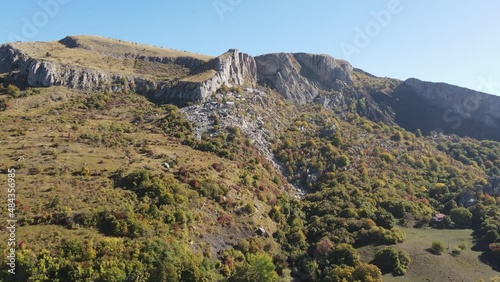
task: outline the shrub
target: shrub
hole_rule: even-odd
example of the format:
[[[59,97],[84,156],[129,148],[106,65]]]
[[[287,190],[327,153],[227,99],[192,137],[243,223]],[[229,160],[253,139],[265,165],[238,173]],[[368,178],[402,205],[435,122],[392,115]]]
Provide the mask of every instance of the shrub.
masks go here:
[[[249,253],[246,263],[243,263],[237,266],[235,273],[230,277],[228,281],[258,281],[267,282],[278,281],[278,275],[276,272],[276,267],[273,263],[272,258],[268,254],[262,253],[258,253],[254,255]]]
[[[394,160],[395,159],[394,156],[389,153],[383,153],[381,154],[380,155],[380,156],[382,159],[383,160],[387,163],[392,163]]]
[[[399,131],[398,131],[390,138],[394,141],[401,141],[403,138],[403,134]]]
[[[445,249],[445,244],[443,242],[439,241],[433,241],[431,246],[431,250],[435,252],[437,254],[441,254]]]
[[[348,166],[350,161],[349,162],[349,158],[345,155],[340,156],[337,160],[337,166],[341,168]]]
[[[463,251],[467,249],[467,244],[466,243],[462,243],[457,247]]]
[[[399,256],[398,252],[395,248],[391,247],[387,247],[379,251],[375,254],[375,257],[372,263],[378,267],[383,273],[387,273],[392,272],[399,266]]]
[[[450,215],[451,219],[457,226],[462,227],[466,227],[470,225],[472,217],[472,214],[467,208],[461,207],[457,208],[455,208],[450,211]]]
[[[223,94],[225,94],[229,91],[229,87],[225,84],[222,84],[220,88],[219,87],[219,92]]]
[[[85,99],[83,103],[86,109],[94,109],[101,110],[106,106],[110,99],[111,99],[109,95],[101,93],[97,94],[95,94]]]
[[[342,265],[342,264],[350,266],[355,266],[359,263],[360,259],[360,257],[356,249],[354,249],[351,245],[347,244],[340,244],[336,246],[335,246],[331,253],[330,252],[329,258],[331,262],[338,265]]]
[[[9,105],[8,101],[4,100],[0,100],[0,111],[5,111],[9,106],[10,108],[10,103]]]
[[[233,86],[232,88],[231,86],[231,91],[241,95],[243,93],[243,89],[239,86]]]
[[[399,267],[395,269],[394,274],[397,275],[402,275],[406,274],[406,271],[411,261],[409,254],[403,251],[399,251],[398,253],[399,263]]]
[[[382,274],[379,268],[372,264],[362,263],[360,263],[356,268],[353,273],[352,278],[355,281],[364,281],[377,282],[381,282],[382,280]]]
[[[393,215],[385,210],[386,209],[378,209],[375,213],[375,218],[374,220],[378,227],[379,226],[380,226],[386,229],[392,229],[394,226],[394,220],[395,222]]]
[[[392,273],[393,275],[400,276],[405,274],[407,269],[410,262],[410,258],[408,254],[402,251],[398,251],[392,247],[388,247],[381,250],[375,254],[375,257],[372,263],[376,265],[384,273]]]
[[[253,214],[255,211],[254,205],[250,203],[246,203],[243,207],[242,210],[244,213],[249,214]]]
[[[455,247],[454,249],[453,247],[452,254],[455,255],[460,255],[462,253],[462,249],[458,248],[460,247]]]
[[[20,90],[17,86],[10,84],[9,84],[6,89],[6,93],[14,98],[20,97]]]

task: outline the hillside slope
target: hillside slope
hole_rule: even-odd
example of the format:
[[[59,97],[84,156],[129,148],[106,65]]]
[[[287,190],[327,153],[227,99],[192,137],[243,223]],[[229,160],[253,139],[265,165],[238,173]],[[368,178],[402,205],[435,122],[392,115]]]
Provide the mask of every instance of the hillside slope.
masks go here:
[[[0,46],[0,169],[5,182],[11,168],[15,169],[16,191],[16,276],[9,275],[7,232],[0,233],[1,279],[5,281],[291,281],[378,281],[393,275],[414,279],[419,275],[437,278],[435,266],[426,271],[426,263],[446,262],[442,278],[460,279],[458,268],[471,273],[482,272],[487,280],[498,274],[500,257],[500,145],[494,134],[484,135],[497,127],[498,98],[447,85],[376,77],[327,55],[277,53],[253,57],[233,49],[215,58],[195,54],[91,36],[71,36],[57,42],[15,43]],[[453,258],[427,253],[438,231],[430,227],[445,228],[449,234],[473,234],[466,239],[474,250]],[[443,128],[440,113],[449,106],[462,104],[469,96],[483,99],[478,109],[463,117],[463,128]],[[381,263],[376,252],[387,248],[391,264]],[[433,132],[440,127],[444,133],[457,133],[485,140]],[[445,214],[442,222],[432,218],[438,213]]]

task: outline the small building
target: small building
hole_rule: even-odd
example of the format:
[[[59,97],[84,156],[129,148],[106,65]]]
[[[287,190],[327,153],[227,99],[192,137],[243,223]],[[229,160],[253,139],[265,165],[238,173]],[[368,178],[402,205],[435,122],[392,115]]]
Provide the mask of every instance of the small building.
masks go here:
[[[436,222],[441,222],[446,216],[444,214],[440,213],[437,214],[431,219]]]
[[[431,219],[430,224],[433,228],[437,228],[441,229],[446,227],[445,225],[445,221],[446,215],[442,214],[443,213],[438,213]]]

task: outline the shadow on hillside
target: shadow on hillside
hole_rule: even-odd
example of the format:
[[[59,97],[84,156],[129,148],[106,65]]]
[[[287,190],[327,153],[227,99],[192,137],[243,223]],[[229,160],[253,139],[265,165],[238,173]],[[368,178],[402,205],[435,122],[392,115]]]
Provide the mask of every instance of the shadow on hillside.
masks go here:
[[[443,254],[439,252],[437,252],[431,248],[428,248],[424,250],[427,251],[427,252],[437,256],[439,256]]]
[[[500,261],[498,261],[495,257],[491,255],[487,252],[483,252],[482,254],[478,256],[479,260],[483,263],[489,266],[494,270],[500,272]]]

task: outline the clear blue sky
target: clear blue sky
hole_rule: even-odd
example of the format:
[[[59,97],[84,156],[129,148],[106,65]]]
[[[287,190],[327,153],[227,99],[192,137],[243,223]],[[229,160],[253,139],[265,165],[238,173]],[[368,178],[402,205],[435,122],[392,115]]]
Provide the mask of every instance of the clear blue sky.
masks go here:
[[[275,52],[305,52],[329,54],[337,58],[348,59],[355,66],[377,75],[403,79],[414,77],[424,80],[445,82],[500,95],[500,1],[486,0],[477,2],[457,0],[372,0],[368,1],[302,0],[162,0],[155,1],[52,0],[20,0],[2,2],[2,16],[0,20],[0,43],[8,42],[14,38],[32,41],[47,41],[60,39],[67,35],[87,34],[104,36],[137,42],[212,55],[218,55],[232,47],[253,55]]]

